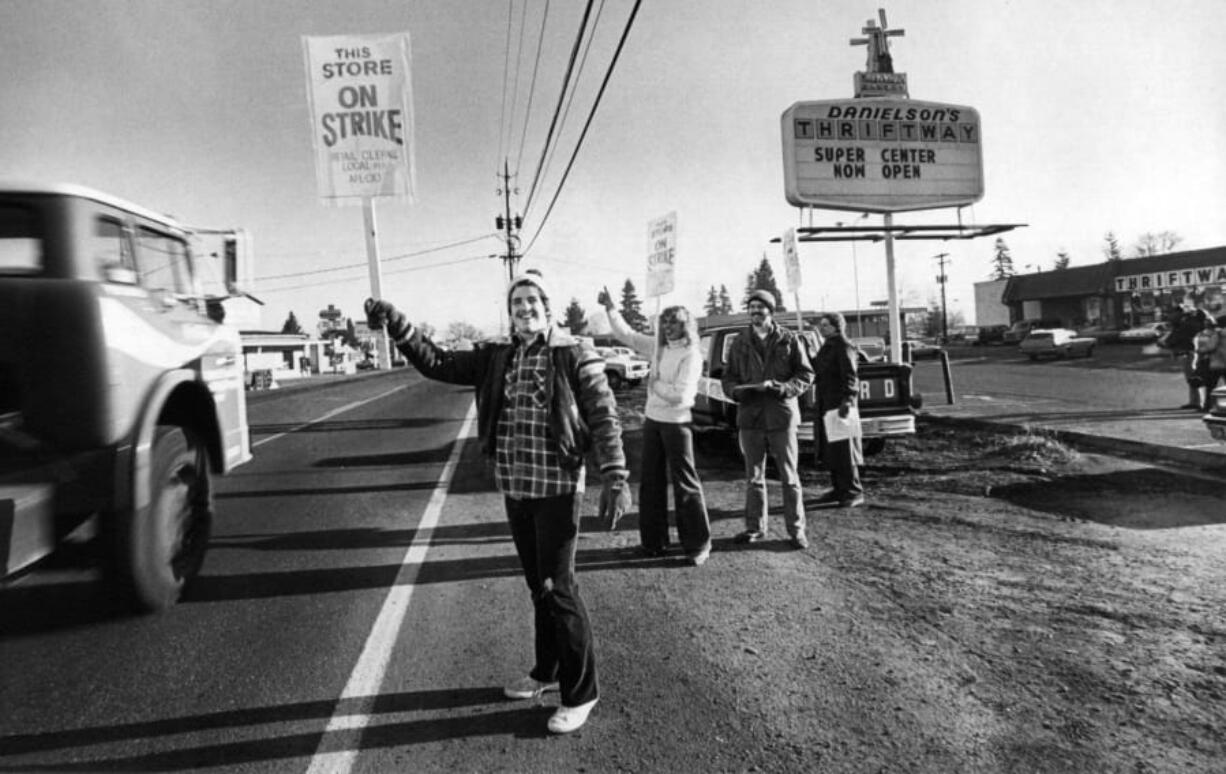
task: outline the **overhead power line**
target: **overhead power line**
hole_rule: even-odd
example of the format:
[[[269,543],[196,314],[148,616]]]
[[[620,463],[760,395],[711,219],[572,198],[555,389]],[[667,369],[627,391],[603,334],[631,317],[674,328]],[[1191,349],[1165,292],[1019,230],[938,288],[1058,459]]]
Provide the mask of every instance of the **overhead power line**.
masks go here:
[[[546,0],[542,16],[540,30],[538,37],[535,60],[530,83],[528,99],[524,113],[523,127],[521,133],[521,138],[515,166],[517,177],[522,159],[524,146],[527,136],[529,119],[531,115],[533,100],[543,45],[547,19],[549,12],[549,2]]]
[[[454,260],[419,266],[406,267],[386,272],[385,275],[399,274],[451,266],[479,260],[485,260],[498,256],[484,255],[480,256],[472,256]],[[337,278],[277,288],[260,288],[258,292],[262,295],[325,285],[334,284],[338,282],[352,282],[364,280],[364,276],[357,276],[350,278]],[[365,264],[358,264],[359,267],[365,268]]]
[[[525,255],[529,252],[542,231],[563,188],[594,118],[602,98],[625,44],[642,1],[636,0],[625,26],[623,32],[584,126],[573,152],[556,190],[544,215],[538,223],[536,231],[528,245],[523,251],[521,255]]]
[[[574,68],[580,46],[584,36],[594,0],[588,0],[574,44],[572,48],[562,86],[547,133],[526,202],[524,210],[526,214],[530,210],[546,156],[552,143],[564,101]]]
[[[468,244],[490,238],[498,238],[497,234],[491,233],[439,246],[382,259],[383,262],[389,262],[403,260]],[[355,268],[367,268],[368,262],[362,262],[321,269],[258,277],[253,278],[257,281],[271,280],[307,276],[339,271]]]
[[[578,83],[582,78],[586,63],[596,36],[596,30],[599,26],[603,10],[605,6],[605,0],[601,0],[590,28],[590,32],[576,71],[559,123],[558,136],[562,135],[570,115],[570,110],[574,102],[575,96],[578,90]],[[542,178],[547,176],[559,144],[555,143],[548,148],[547,155],[541,173]],[[533,202],[529,201],[528,206]]]

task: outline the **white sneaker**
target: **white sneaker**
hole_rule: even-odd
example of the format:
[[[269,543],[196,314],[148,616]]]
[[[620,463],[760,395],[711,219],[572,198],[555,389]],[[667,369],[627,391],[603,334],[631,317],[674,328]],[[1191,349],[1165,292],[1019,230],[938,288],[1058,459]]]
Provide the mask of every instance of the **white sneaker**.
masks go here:
[[[586,722],[590,713],[598,701],[595,699],[575,707],[560,706],[550,718],[547,725],[549,731],[558,734],[570,733],[582,727]]]
[[[540,682],[528,675],[504,687],[504,694],[507,698],[516,699],[525,699],[536,698],[548,691],[558,691],[560,687],[559,682]]]

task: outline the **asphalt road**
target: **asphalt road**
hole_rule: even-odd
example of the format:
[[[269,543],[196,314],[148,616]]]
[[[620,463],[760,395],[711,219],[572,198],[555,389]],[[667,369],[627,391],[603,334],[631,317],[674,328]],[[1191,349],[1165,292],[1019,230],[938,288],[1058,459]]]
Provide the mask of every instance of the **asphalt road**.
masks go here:
[[[258,396],[250,404],[255,459],[218,484],[218,522],[203,574],[184,602],[161,616],[133,617],[115,612],[83,558],[69,553],[0,592],[0,771],[165,771],[215,768],[230,771],[408,771],[424,761],[516,771],[537,770],[544,759],[560,770],[582,769],[576,747],[553,744],[542,729],[550,709],[502,701],[497,686],[526,669],[531,655],[527,599],[505,528],[500,500],[483,474],[474,442],[457,443],[470,413],[472,392],[425,381],[409,370],[339,382],[324,389],[286,390]],[[958,393],[1021,401],[1091,401],[1107,393],[1116,405],[1150,406],[1181,399],[1174,365],[1096,355],[1093,360],[1035,364],[1004,349],[955,353],[954,376]],[[917,380],[931,403],[941,391],[940,367],[934,360],[918,364]],[[617,557],[587,549],[584,570],[617,567]],[[604,599],[602,609],[622,610],[634,600]],[[615,748],[619,741],[597,736],[593,742]],[[439,521],[442,494],[446,495],[446,518]]]
[[[1179,365],[1170,355],[1143,355],[1139,345],[1113,344],[1096,346],[1092,358],[1083,358],[1031,361],[1013,346],[962,347],[949,350],[955,396],[958,401],[987,398],[1000,404],[1016,403],[1033,408],[1084,407],[1146,410],[1177,407],[1186,402],[1187,395]],[[916,386],[925,395],[925,406],[935,406],[945,401],[945,388],[938,359],[917,360],[914,376]]]
[[[482,542],[484,527],[462,527],[442,540],[428,572],[420,572],[432,497],[445,491],[456,439],[471,407],[471,391],[429,383],[406,370],[393,378],[360,379],[335,388],[261,396],[250,408],[255,459],[219,483],[215,535],[201,576],[184,602],[164,615],[130,618],[111,607],[96,576],[78,557],[65,556],[0,591],[0,771],[159,771],[223,765],[229,771],[399,770],[380,755],[384,745],[368,739],[362,761],[351,755],[352,739],[371,718],[465,700],[463,690],[421,690],[420,673],[444,675],[428,662],[453,659],[447,628],[455,612],[409,596],[448,577],[448,543]],[[465,565],[491,577],[515,577],[514,564],[502,558]],[[410,726],[391,736],[402,742],[416,734],[447,736],[446,728]],[[466,487],[461,474],[451,491],[472,490],[489,500],[479,482]],[[423,639],[396,636],[407,609],[406,631],[429,634]],[[489,637],[527,639],[492,626]],[[496,528],[502,530],[501,512],[484,505]],[[387,687],[412,682],[414,691]],[[518,672],[519,664],[494,665]],[[461,512],[450,521],[466,523]]]

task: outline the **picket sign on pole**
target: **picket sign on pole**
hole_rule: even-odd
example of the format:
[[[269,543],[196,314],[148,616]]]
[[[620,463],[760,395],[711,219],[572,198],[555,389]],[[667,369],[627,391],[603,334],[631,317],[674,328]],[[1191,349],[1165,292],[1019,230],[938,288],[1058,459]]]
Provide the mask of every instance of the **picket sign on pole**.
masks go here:
[[[413,202],[415,193],[414,124],[410,71],[411,49],[408,32],[372,35],[302,36],[318,195],[322,202],[330,206],[362,205],[371,297],[383,298],[374,198],[392,197]],[[379,337],[379,368],[391,368],[390,345],[385,330]]]

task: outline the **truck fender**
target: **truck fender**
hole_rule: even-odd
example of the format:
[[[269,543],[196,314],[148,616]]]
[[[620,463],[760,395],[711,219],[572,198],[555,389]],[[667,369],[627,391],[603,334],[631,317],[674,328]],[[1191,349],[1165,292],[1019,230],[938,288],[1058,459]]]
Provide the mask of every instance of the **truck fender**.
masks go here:
[[[155,382],[144,404],[131,444],[129,464],[118,466],[120,471],[128,471],[123,481],[117,481],[117,494],[127,493],[128,497],[116,497],[117,504],[126,503],[127,507],[139,509],[149,505],[151,498],[149,482],[154,436],[160,419],[165,415],[172,393],[184,386],[199,394],[195,399],[206,401],[210,407],[210,414],[203,416],[193,411],[190,416],[191,421],[182,423],[194,428],[209,448],[210,463],[217,469],[220,450],[215,406],[213,406],[211,392],[198,382],[196,373],[188,369],[176,369],[165,373]]]

